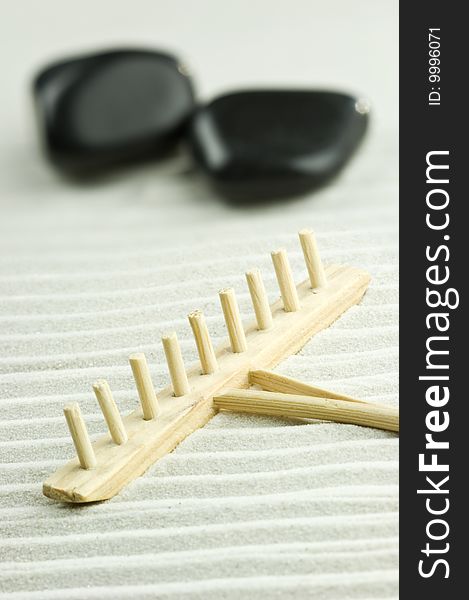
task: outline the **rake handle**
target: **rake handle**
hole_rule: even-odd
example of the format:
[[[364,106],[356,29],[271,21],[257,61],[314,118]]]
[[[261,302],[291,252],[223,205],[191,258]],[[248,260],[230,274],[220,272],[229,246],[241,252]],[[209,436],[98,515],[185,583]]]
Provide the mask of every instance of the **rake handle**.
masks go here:
[[[399,412],[396,408],[384,405],[352,402],[341,400],[291,394],[285,394],[255,390],[229,389],[221,395],[215,396],[213,400],[215,405],[218,409],[271,416],[279,416],[293,418],[316,419],[371,427],[395,432],[399,432]]]

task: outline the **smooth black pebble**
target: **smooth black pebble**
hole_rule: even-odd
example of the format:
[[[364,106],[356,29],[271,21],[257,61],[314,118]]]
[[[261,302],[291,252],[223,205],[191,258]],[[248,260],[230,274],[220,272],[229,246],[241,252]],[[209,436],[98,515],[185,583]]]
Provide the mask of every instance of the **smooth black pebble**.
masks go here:
[[[238,92],[218,97],[209,104],[198,109],[193,118],[190,129],[190,141],[196,161],[208,175],[219,190],[229,198],[241,201],[286,197],[304,193],[326,182],[342,168],[359,144],[366,130],[368,122],[368,108],[353,97],[342,93],[319,91],[266,91]]]
[[[53,64],[42,70],[35,79],[33,88],[39,125],[50,158],[57,166],[68,171],[79,173],[99,170],[112,164],[163,155],[173,148],[183,134],[189,118],[194,110],[194,93],[191,81],[175,57],[161,52],[131,49],[118,49],[75,58]]]

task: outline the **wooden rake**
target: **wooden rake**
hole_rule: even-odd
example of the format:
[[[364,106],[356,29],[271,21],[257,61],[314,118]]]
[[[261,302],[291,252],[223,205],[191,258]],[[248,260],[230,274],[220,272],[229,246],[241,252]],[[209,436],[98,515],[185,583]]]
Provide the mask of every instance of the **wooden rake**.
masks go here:
[[[259,270],[249,271],[246,276],[256,319],[244,329],[240,316],[234,289],[222,289],[219,294],[229,340],[214,351],[203,314],[198,310],[188,315],[200,359],[200,366],[186,371],[176,334],[167,335],[162,340],[172,385],[155,393],[145,356],[141,353],[130,355],[130,363],[140,400],[140,406],[127,416],[121,417],[107,381],[98,381],[93,387],[110,432],[91,443],[78,403],[66,406],[64,412],[78,456],[62,466],[43,483],[43,494],[55,500],[76,503],[99,501],[111,498],[131,481],[142,474],[157,460],[174,449],[178,444],[195,430],[205,425],[219,408],[234,409],[219,399],[227,392],[251,386],[253,369],[270,369],[289,356],[299,351],[312,336],[331,325],[343,312],[360,301],[370,281],[369,273],[347,265],[331,265],[324,269],[319,256],[314,235],[309,230],[301,230],[299,235],[309,279],[296,286],[285,249],[271,253],[281,298],[270,306]]]

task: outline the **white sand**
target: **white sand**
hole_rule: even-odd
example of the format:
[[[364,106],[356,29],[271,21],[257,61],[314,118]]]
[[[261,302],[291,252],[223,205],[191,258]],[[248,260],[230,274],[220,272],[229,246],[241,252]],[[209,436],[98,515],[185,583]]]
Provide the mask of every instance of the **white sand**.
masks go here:
[[[8,129],[1,156],[8,164],[1,192],[7,207],[0,226],[0,591],[2,599],[174,598],[209,599],[267,598],[374,599],[397,598],[398,440],[393,434],[346,425],[299,425],[273,419],[220,414],[109,503],[73,509],[50,501],[41,495],[42,479],[74,453],[61,412],[64,403],[79,400],[93,437],[106,430],[91,389],[93,379],[107,377],[124,412],[138,403],[126,357],[131,351],[142,350],[148,355],[156,387],[168,382],[159,337],[176,328],[187,364],[196,361],[196,351],[185,315],[194,308],[204,309],[215,343],[226,335],[216,293],[221,286],[236,287],[244,320],[253,317],[243,271],[256,266],[262,269],[271,301],[278,295],[269,252],[279,246],[287,247],[297,280],[307,277],[295,231],[306,226],[314,227],[325,262],[347,262],[368,269],[374,278],[364,301],[277,368],[279,372],[376,402],[397,403],[398,360],[397,161],[394,97],[390,92],[394,74],[393,38],[386,27],[395,19],[391,4],[379,11],[373,1],[358,4],[338,28],[360,66],[342,69],[343,51],[329,58],[340,81],[369,90],[377,106],[374,127],[359,155],[336,183],[307,199],[248,210],[234,209],[217,200],[197,176],[185,173],[184,161],[146,167],[97,185],[74,188],[56,178],[27,150],[30,140],[22,138],[15,120]],[[314,9],[296,24],[325,41],[321,27],[314,27]],[[312,80],[331,83],[328,71],[316,54]],[[376,47],[381,66],[363,59],[365,47],[382,38]],[[210,93],[222,75],[208,72]],[[322,6],[326,25],[338,14]],[[244,33],[248,50],[254,48],[254,32]],[[275,70],[266,70],[263,81],[274,80]]]

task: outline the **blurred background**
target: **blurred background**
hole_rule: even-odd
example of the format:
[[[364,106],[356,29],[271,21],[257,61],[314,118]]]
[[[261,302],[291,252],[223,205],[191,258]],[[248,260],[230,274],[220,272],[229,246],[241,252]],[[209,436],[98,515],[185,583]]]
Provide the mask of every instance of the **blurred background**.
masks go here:
[[[378,3],[361,0],[352,3],[336,0],[325,3],[297,0],[290,3],[258,0],[221,4],[207,0],[178,4],[163,0],[154,1],[114,2],[85,0],[79,3],[46,0],[42,3],[19,1],[4,7],[1,29],[3,51],[0,60],[3,82],[1,121],[1,175],[3,195],[14,193],[16,202],[33,191],[37,201],[40,194],[67,194],[76,192],[59,179],[42,159],[37,146],[35,126],[32,114],[30,87],[33,75],[48,62],[86,52],[122,46],[141,46],[172,51],[184,61],[193,76],[199,100],[206,101],[221,93],[237,89],[260,87],[330,88],[346,91],[369,98],[373,107],[374,137],[397,127],[397,90],[396,3],[391,0]],[[194,199],[207,193],[204,185],[200,190],[195,175],[191,182]],[[169,166],[156,164],[149,168],[156,182],[158,174],[155,169],[165,171]]]
[[[73,511],[42,497],[41,482],[73,452],[62,413],[64,403],[78,401],[93,437],[106,431],[90,385],[97,378],[107,379],[124,414],[138,403],[128,362],[130,352],[144,351],[149,361],[156,390],[169,381],[160,340],[163,333],[177,330],[187,367],[197,363],[197,353],[185,315],[198,307],[204,311],[215,345],[227,335],[216,293],[222,287],[234,286],[245,322],[253,318],[244,272],[260,266],[271,302],[279,295],[269,252],[283,245],[288,251],[296,281],[307,278],[296,231],[307,226],[315,230],[324,263],[350,263],[370,271],[373,281],[363,301],[277,368],[279,372],[370,401],[398,403],[398,260],[397,256],[398,70],[397,0],[257,0],[176,2],[172,0],[40,0],[3,3],[0,23],[2,92],[0,133],[0,515],[0,590],[26,598],[54,589],[54,596],[80,599],[109,597],[262,598],[266,595],[285,598],[397,598],[398,440],[393,434],[345,425],[300,425],[278,420],[220,414],[110,502]],[[369,98],[372,106],[371,124],[364,142],[339,177],[318,192],[294,199],[248,207],[227,204],[214,193],[183,151],[170,159],[115,172],[95,181],[78,184],[63,178],[45,160],[37,142],[30,92],[32,76],[49,61],[88,51],[124,45],[169,49],[189,66],[201,101],[234,89],[265,86],[338,89]]]

